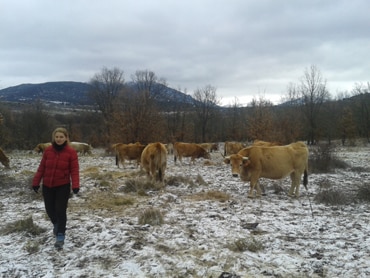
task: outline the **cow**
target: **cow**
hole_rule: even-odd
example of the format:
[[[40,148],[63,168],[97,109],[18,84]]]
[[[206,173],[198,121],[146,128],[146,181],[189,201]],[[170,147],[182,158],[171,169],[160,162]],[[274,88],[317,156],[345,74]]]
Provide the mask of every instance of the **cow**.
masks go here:
[[[238,142],[226,141],[224,144],[224,156],[231,155],[231,154],[235,154],[246,146],[244,143]]]
[[[141,154],[141,164],[142,168],[146,171],[148,177],[154,181],[158,181],[164,183],[164,179],[167,162],[167,150],[164,144],[157,142],[155,143],[151,143],[146,146]]]
[[[242,158],[245,156],[247,151],[251,146],[244,148],[239,151],[235,154],[232,154],[228,156],[224,157],[224,163],[232,165],[231,166],[232,177],[238,177],[240,173],[240,169],[239,167],[242,162]],[[273,146],[276,144],[275,143],[259,140],[255,140],[252,146],[258,146],[262,147],[263,146],[268,147]]]
[[[292,197],[294,196],[299,197],[300,180],[303,173],[303,184],[307,190],[308,176],[308,148],[304,142],[297,142],[282,146],[252,146],[244,148],[236,154],[225,157],[224,162],[227,164],[231,164],[232,170],[232,175],[236,177],[240,174],[241,181],[250,181],[250,189],[247,197],[254,198],[254,188],[257,192],[257,197],[261,197],[261,190],[258,181],[260,177],[277,180],[290,175],[291,181],[291,186],[288,195]]]
[[[69,146],[70,145],[73,148],[79,153],[84,154],[82,155],[88,154],[92,154],[91,152],[92,150],[92,146],[86,143],[80,142],[70,142]]]
[[[210,159],[210,154],[203,148],[197,144],[195,143],[188,143],[178,142],[174,143],[174,160],[176,164],[177,159],[177,157],[182,165],[182,158],[185,157],[191,157],[191,161],[194,165],[196,157],[197,158],[201,158],[202,157],[206,159]]]
[[[9,159],[1,148],[0,149],[0,161],[4,166],[6,168],[10,168],[9,163],[10,162]]]
[[[52,144],[51,142],[46,142],[48,143],[41,143],[37,144],[37,145],[34,149],[35,152],[39,153],[43,153],[46,148]]]
[[[167,152],[167,154],[173,154],[173,143],[166,143],[168,144],[164,144],[166,148]]]
[[[218,143],[201,143],[197,145],[201,146],[203,148],[208,152],[216,151],[220,148],[218,148]]]
[[[119,163],[121,163],[123,167],[124,165],[125,158],[127,160],[136,160],[138,165],[140,164],[141,156],[143,150],[146,147],[138,142],[136,143],[125,144],[123,143],[119,143],[114,146],[116,157],[116,164],[119,169]]]

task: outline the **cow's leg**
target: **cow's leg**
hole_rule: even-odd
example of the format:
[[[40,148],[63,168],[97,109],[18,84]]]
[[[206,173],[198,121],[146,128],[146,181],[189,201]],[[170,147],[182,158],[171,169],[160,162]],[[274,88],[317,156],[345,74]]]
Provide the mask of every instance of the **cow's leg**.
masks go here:
[[[299,189],[300,191],[300,182],[302,174],[300,173],[298,174],[296,174],[295,177],[295,196],[298,198],[300,194]]]
[[[257,198],[261,197],[262,193],[261,195],[261,190],[259,180],[257,180],[256,185],[256,197],[259,197]]]
[[[151,177],[153,181],[156,181],[156,169],[155,162],[154,164],[152,160],[150,163],[150,169]]]
[[[254,192],[252,183],[250,183],[250,187],[249,192],[247,196],[249,198],[254,198]]]
[[[291,197],[299,197],[299,191],[300,179],[300,175],[296,175],[298,174],[294,172],[290,174],[291,180],[291,186],[288,195]]]
[[[254,190],[256,186],[257,182],[258,184],[258,179],[257,179],[252,176],[250,180],[250,189],[248,194],[248,198],[254,198]],[[258,197],[258,194],[257,195]]]

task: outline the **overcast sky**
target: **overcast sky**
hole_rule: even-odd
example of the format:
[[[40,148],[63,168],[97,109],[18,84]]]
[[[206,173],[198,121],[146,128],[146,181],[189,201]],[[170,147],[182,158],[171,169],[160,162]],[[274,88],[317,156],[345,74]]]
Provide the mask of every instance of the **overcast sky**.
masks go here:
[[[185,0],[77,0],[0,0],[0,89],[25,83],[40,83],[52,81],[76,81],[87,82],[104,67],[111,68],[116,67],[124,71],[125,80],[130,81],[133,73],[138,70],[149,70],[167,81],[169,86],[192,95],[196,89],[210,85],[216,88],[216,93],[224,105],[237,101],[242,104],[261,97],[277,103],[285,94],[289,83],[298,83],[304,72],[312,65],[316,66],[327,81],[327,87],[332,96],[345,91],[350,92],[356,84],[370,82],[370,0],[304,0]]]

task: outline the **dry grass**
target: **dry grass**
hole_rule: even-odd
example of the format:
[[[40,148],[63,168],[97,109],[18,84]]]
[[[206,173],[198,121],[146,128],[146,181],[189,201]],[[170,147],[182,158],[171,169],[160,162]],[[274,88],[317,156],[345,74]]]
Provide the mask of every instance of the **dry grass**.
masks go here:
[[[138,222],[139,225],[143,225],[148,224],[153,226],[157,225],[161,225],[164,223],[163,216],[163,215],[160,210],[159,210],[155,208],[149,208],[139,215]]]
[[[107,210],[112,211],[121,212],[123,208],[128,207],[133,205],[136,201],[133,197],[129,196],[123,196],[106,192],[101,192],[103,193],[95,194],[91,194],[87,200],[86,205],[85,205],[88,209],[95,210]]]
[[[210,200],[214,200],[222,202],[226,202],[226,201],[230,200],[230,195],[226,193],[220,191],[214,190],[209,190],[211,191],[200,192],[190,196],[190,198],[197,201]]]
[[[149,180],[145,178],[138,178],[134,179],[129,179],[125,181],[125,185],[122,189],[123,192],[127,193],[132,192],[136,193],[141,196],[146,196],[148,191],[157,191],[161,190],[165,187],[162,183],[158,182],[154,182]]]
[[[34,224],[32,217],[28,217],[28,218],[16,221],[8,224],[4,227],[1,230],[1,234],[6,235],[13,233],[18,233],[25,232],[30,235],[40,235],[40,234],[45,232],[47,230]]]
[[[236,240],[227,246],[229,249],[235,252],[245,252],[243,251],[257,252],[264,249],[263,243],[257,240],[253,237],[251,237],[247,239],[245,238],[241,238]]]

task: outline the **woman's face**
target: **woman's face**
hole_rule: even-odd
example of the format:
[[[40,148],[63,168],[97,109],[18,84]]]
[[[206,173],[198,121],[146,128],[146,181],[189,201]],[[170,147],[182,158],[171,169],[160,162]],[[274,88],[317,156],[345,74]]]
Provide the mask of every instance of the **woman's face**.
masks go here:
[[[67,139],[65,135],[63,134],[65,133],[60,132],[56,132],[55,135],[54,140],[56,144],[60,145],[64,144],[64,141],[65,143]]]

